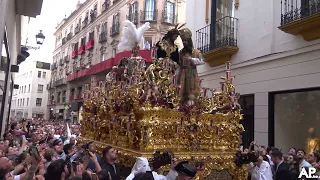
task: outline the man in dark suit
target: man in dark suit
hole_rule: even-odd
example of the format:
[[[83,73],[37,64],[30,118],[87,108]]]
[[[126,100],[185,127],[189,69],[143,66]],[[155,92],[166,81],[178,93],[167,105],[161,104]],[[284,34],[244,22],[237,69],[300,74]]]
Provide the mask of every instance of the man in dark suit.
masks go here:
[[[271,155],[271,159],[275,164],[275,173],[273,177],[274,180],[290,180],[291,178],[289,169],[289,165],[283,161],[283,155],[281,151],[277,150],[273,151],[272,151]]]

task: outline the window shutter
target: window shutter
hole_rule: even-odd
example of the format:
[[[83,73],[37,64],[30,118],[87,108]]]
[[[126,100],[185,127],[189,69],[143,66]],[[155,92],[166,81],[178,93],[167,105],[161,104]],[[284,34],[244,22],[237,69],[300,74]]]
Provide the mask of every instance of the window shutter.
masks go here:
[[[169,4],[168,0],[165,0],[164,13],[163,14],[164,16],[163,17],[165,21],[167,19],[168,7],[168,2]]]

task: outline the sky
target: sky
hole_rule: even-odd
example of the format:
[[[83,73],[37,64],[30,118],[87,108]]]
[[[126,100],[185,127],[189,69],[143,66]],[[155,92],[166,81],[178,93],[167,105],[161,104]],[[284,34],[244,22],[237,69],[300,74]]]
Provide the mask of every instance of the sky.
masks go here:
[[[27,60],[34,60],[52,63],[52,52],[54,51],[55,39],[54,35],[56,25],[61,22],[64,17],[70,15],[76,8],[78,0],[43,0],[43,4],[41,14],[35,18],[31,18],[28,29],[28,45],[37,47],[35,35],[39,33],[39,30],[43,30],[43,33],[46,37],[42,46],[37,50],[29,50],[30,56]],[[86,0],[80,0],[81,3]],[[20,43],[25,44],[25,41]]]

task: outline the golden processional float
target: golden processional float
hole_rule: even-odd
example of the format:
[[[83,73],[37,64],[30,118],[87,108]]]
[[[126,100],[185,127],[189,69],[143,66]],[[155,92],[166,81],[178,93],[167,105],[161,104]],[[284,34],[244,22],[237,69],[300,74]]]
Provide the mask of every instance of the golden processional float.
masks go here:
[[[178,69],[177,64],[167,58],[153,59],[152,64],[147,67],[145,59],[137,56],[134,48],[132,57],[122,59],[118,66],[113,68],[107,76],[106,81],[97,82],[93,79],[91,84],[85,85],[83,120],[81,126],[81,141],[94,141],[101,151],[106,145],[111,145],[118,151],[119,163],[128,167],[132,167],[138,157],[145,157],[152,161],[154,152],[158,150],[169,152],[173,152],[178,161],[187,160],[191,163],[203,165],[202,171],[197,172],[197,179],[215,179],[219,180],[230,179],[243,180],[247,179],[247,166],[237,166],[235,162],[235,154],[240,145],[240,134],[244,131],[243,127],[239,122],[242,118],[240,111],[240,106],[237,102],[238,96],[233,85],[230,70],[230,62],[226,66],[226,75],[223,79],[221,92],[209,88],[201,87],[201,94],[197,100],[197,105],[189,106],[182,105],[180,93],[181,87],[177,82],[177,76],[174,72]],[[162,167],[163,171],[169,167]]]

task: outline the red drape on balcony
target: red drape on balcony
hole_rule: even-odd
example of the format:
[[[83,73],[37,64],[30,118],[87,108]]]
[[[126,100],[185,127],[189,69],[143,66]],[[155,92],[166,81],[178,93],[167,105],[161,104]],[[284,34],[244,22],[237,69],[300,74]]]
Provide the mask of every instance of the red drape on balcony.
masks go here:
[[[116,54],[115,58],[111,58],[99,63],[92,66],[91,68],[87,69],[83,69],[78,72],[67,76],[67,81],[72,81],[81,77],[89,75],[93,75],[99,73],[103,71],[111,68],[119,63],[122,58],[127,57],[131,57],[132,54],[131,51],[127,51],[123,52]],[[146,62],[152,62],[152,51],[150,50],[140,50],[138,54],[140,56],[146,59]]]
[[[85,51],[85,46],[83,45],[84,46],[80,46],[78,50],[78,54],[83,54]]]
[[[89,40],[86,45],[85,49],[88,50],[92,49],[94,46],[94,40]]]

